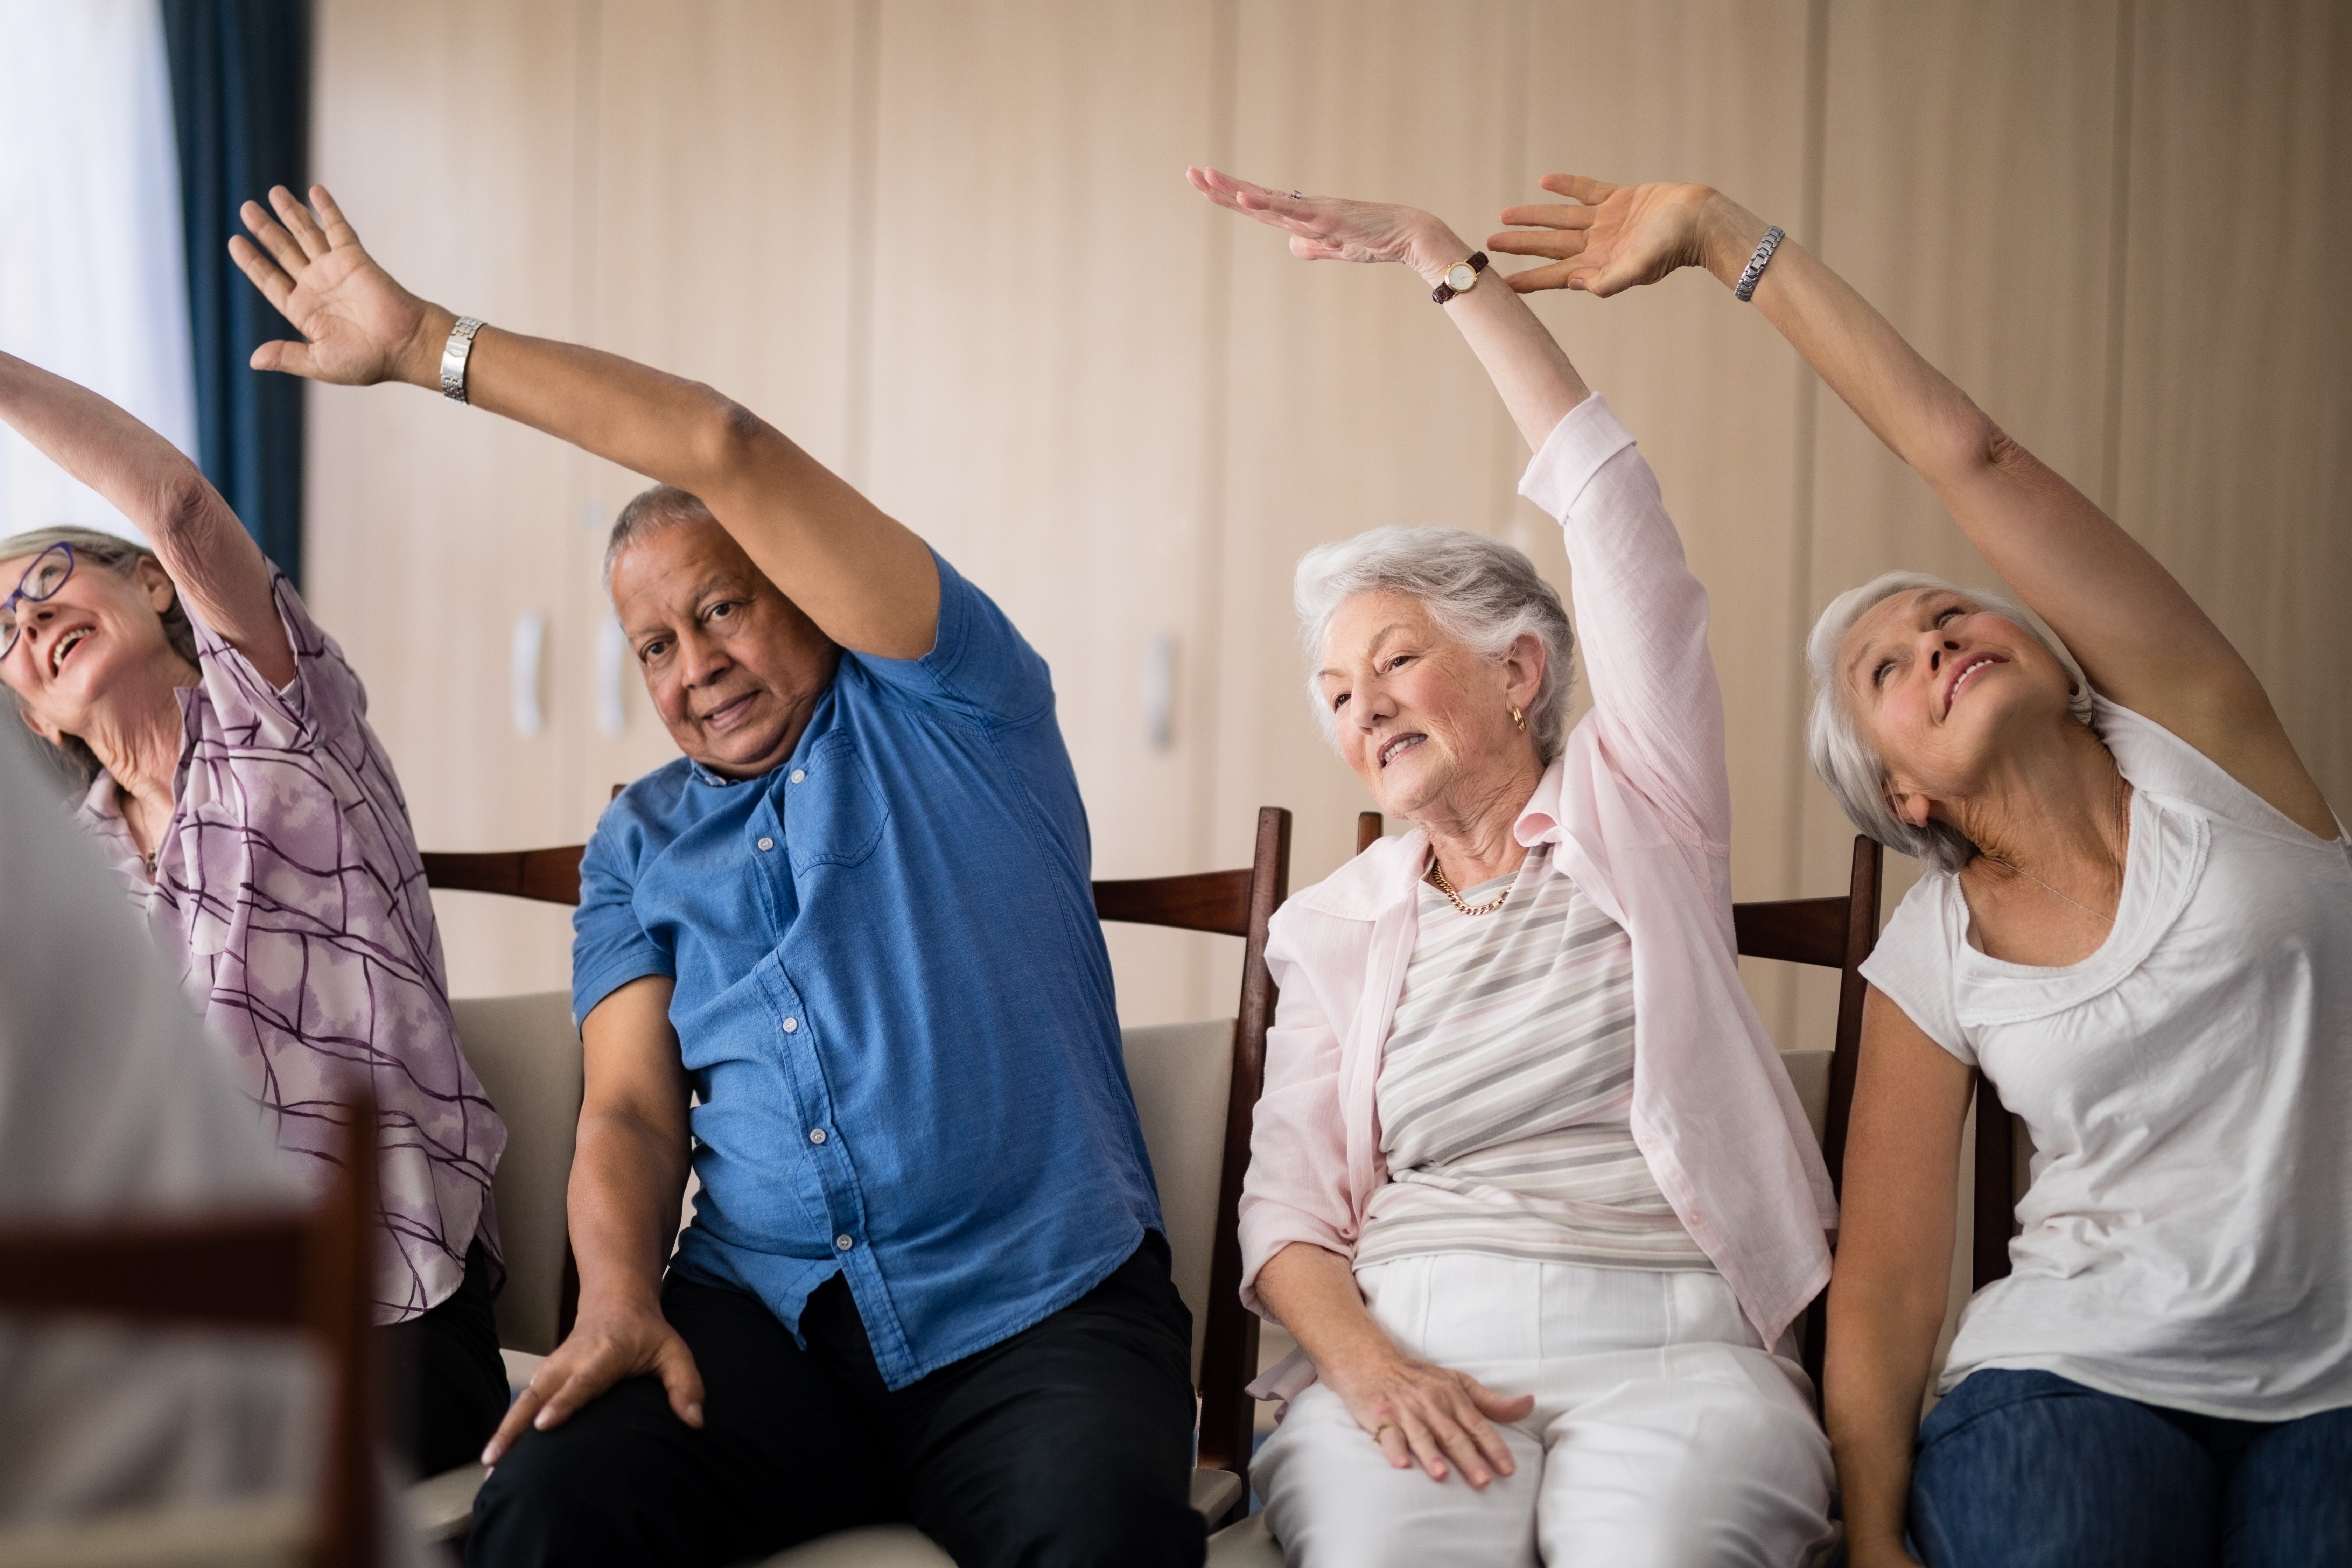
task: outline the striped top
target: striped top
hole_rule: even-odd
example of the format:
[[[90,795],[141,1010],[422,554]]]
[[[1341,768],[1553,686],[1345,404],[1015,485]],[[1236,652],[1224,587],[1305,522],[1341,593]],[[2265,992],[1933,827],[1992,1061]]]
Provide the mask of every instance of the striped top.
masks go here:
[[[1508,884],[1511,895],[1496,913],[1467,918],[1425,881],[1419,889],[1419,931],[1375,1087],[1380,1125],[1391,1181],[1371,1197],[1355,1262],[1360,1268],[1414,1254],[1465,1251],[1549,1262],[1652,1269],[1708,1269],[1713,1266],[1670,1207],[1630,1132],[1634,1064],[1632,941],[1567,875],[1547,875],[1549,845],[1532,848],[1516,879],[1500,878],[1462,893],[1465,903],[1487,903]]]

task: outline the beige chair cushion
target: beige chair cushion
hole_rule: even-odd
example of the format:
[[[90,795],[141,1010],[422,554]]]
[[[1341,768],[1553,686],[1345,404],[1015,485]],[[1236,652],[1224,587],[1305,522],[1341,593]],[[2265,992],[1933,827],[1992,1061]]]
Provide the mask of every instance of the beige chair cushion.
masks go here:
[[[583,1076],[582,1047],[571,1019],[568,994],[548,993],[457,1000],[452,1004],[465,1055],[508,1129],[509,1140],[492,1183],[509,1279],[495,1305],[500,1342],[509,1348],[543,1354],[553,1350],[567,1233],[565,1196],[582,1101]]]
[[[1222,1180],[1226,1114],[1231,1079],[1234,1023],[1230,1018],[1124,1029],[1124,1059],[1153,1169],[1173,1260],[1173,1278],[1192,1317],[1192,1375],[1198,1384],[1209,1301],[1209,1283],[1218,1197]]]
[[[1265,1513],[1261,1510],[1210,1537],[1206,1562],[1209,1568],[1284,1568],[1285,1554],[1266,1526]]]

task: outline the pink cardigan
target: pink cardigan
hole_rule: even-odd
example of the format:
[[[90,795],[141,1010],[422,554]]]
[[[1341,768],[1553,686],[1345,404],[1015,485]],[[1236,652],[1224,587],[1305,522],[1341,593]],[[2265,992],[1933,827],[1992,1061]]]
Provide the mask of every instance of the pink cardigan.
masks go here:
[[[1566,415],[1528,468],[1520,491],[1561,521],[1572,569],[1572,607],[1594,703],[1539,783],[1515,826],[1522,845],[1553,844],[1552,873],[1570,875],[1632,938],[1635,1005],[1632,1132],[1668,1201],[1734,1291],[1765,1342],[1771,1345],[1828,1280],[1835,1205],[1825,1167],[1792,1085],[1738,976],[1729,898],[1729,797],[1721,694],[1706,646],[1706,593],[1688,570],[1653,472],[1598,395]],[[1416,887],[1428,850],[1419,829],[1379,842],[1326,880],[1292,897],[1275,916],[1266,954],[1280,992],[1239,1216],[1245,1304],[1271,1318],[1255,1286],[1265,1261],[1295,1241],[1352,1256],[1369,1200],[1386,1179],[1373,1090],[1417,930]],[[1270,1378],[1286,1397],[1310,1379]]]

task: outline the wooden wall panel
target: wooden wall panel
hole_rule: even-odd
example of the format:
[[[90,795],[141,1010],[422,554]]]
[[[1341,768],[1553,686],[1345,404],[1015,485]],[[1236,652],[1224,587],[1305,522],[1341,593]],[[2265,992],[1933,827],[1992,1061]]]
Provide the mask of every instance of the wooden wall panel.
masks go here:
[[[848,440],[853,276],[871,263],[853,229],[851,154],[856,10],[822,0],[604,0],[598,17],[595,132],[581,248],[592,297],[582,335],[597,346],[716,386],[752,409],[831,467],[843,467]],[[582,491],[567,569],[567,632],[560,678],[586,700],[593,689],[595,638],[612,616],[601,575],[603,545],[620,507],[648,481],[609,463],[573,455]],[[635,778],[677,756],[631,661],[623,671],[625,728],[618,737],[582,725],[583,764],[564,802],[567,835],[587,834],[615,783]]]
[[[1213,771],[1198,784],[1213,808],[1218,858],[1230,859],[1246,847],[1244,812],[1263,796],[1296,810],[1294,888],[1320,879],[1352,853],[1354,816],[1370,802],[1322,738],[1302,691],[1305,668],[1289,603],[1294,567],[1307,548],[1381,525],[1450,525],[1493,532],[1509,526],[1517,503],[1496,459],[1509,426],[1484,373],[1418,279],[1400,268],[1299,263],[1276,231],[1220,213],[1232,226],[1230,374],[1224,439],[1229,453],[1219,587],[1223,608]],[[1234,173],[1272,185],[1407,203],[1436,212],[1475,244],[1510,192],[1501,155],[1516,130],[1509,91],[1523,45],[1512,28],[1490,24],[1510,7],[1480,12],[1480,25],[1431,27],[1425,9],[1398,1],[1248,5],[1240,7]]]
[[[2221,6],[2138,0],[2131,114],[2127,267],[2119,353],[2117,515],[2181,579],[2252,665],[2338,816],[2352,818],[2352,706],[2344,698],[2352,651],[2352,300],[2346,292],[2346,258],[2352,255],[2352,12],[2324,0]]]
[[[1414,283],[1394,269],[1297,264],[1273,233],[1210,209],[1180,183],[1184,162],[1219,161],[1253,178],[1426,205],[1475,242],[1549,169],[1716,182],[1818,247],[2011,431],[2115,509],[2193,588],[2254,662],[2339,811],[2352,793],[2352,721],[2337,696],[2352,642],[2332,595],[2352,576],[2346,471],[2352,322],[2326,264],[2352,249],[2352,27],[2326,0],[2096,0],[2060,8],[2008,0],[1496,0],[1444,26],[1402,1],[919,4],[907,0],[518,0],[500,7],[324,0],[320,12],[317,159],[378,256],[421,291],[502,323],[594,341],[725,386],[872,490],[1003,601],[1052,661],[1105,875],[1238,863],[1260,804],[1298,813],[1297,886],[1344,858],[1362,792],[1320,741],[1304,700],[1287,585],[1303,549],[1382,522],[1452,522],[1511,537],[1562,574],[1556,535],[1512,494],[1525,454],[1479,369]],[[364,673],[425,844],[470,848],[582,837],[612,784],[671,755],[635,686],[619,739],[597,734],[591,699],[601,534],[635,481],[532,434],[404,390],[317,390],[312,396],[310,600]],[[1693,277],[1614,302],[1552,296],[1538,307],[1643,443],[1714,598],[1714,643],[1729,704],[1740,896],[1832,891],[1850,837],[1796,746],[1801,634],[1831,595],[1893,564],[1986,575],[1929,494],[1805,374],[1761,321]],[[568,967],[562,912],[456,897],[443,901],[454,980],[463,992],[562,984]],[[1177,1017],[1230,1006],[1230,957],[1207,941],[1115,938],[1128,1016]],[[548,616],[547,733],[524,742],[507,720],[507,640],[524,610]],[[1173,746],[1144,735],[1143,661],[1161,637],[1177,646]],[[1784,1044],[1826,1030],[1828,990],[1756,980]]]
[[[1790,737],[1800,699],[1795,584],[1799,363],[1775,331],[1711,279],[1685,272],[1661,285],[1607,300],[1558,293],[1538,297],[1538,310],[1643,447],[1681,531],[1692,567],[1711,591],[1711,646],[1724,690],[1735,800],[1733,864],[1735,898],[1794,896],[1784,843],[1794,781]],[[1621,184],[1664,178],[1712,184],[1798,232],[1804,206],[1808,6],[1804,0],[1755,5],[1696,0],[1587,3],[1537,5],[1524,57],[1526,132],[1509,164],[1514,200],[1547,200],[1536,182],[1548,172],[1591,174]],[[1742,966],[1766,1020],[1785,1037],[1795,976],[1787,966],[1749,963]],[[1523,502],[1513,537],[1569,585],[1556,527]],[[1514,437],[1502,480],[1514,488],[1527,455]]]
[[[1822,255],[2014,437],[2081,486],[2098,484],[2105,419],[2117,15],[2112,1],[2055,8],[2022,0],[1832,0],[1829,40]],[[1806,612],[1794,641],[1835,595],[1897,566],[1937,573],[1963,584],[1999,582],[1927,487],[1825,389],[1821,394]],[[1791,766],[1802,770],[1790,828],[1801,847],[1799,893],[1841,891],[1853,830],[1799,755]],[[1816,1037],[1834,1026],[1834,976],[1804,976],[1795,1032]],[[1888,857],[1888,910],[1918,873],[1907,857]]]
[[[420,843],[441,849],[551,843],[584,825],[551,804],[572,795],[581,766],[586,694],[562,679],[567,567],[574,553],[574,463],[564,448],[529,430],[406,387],[353,388],[311,387],[306,496],[309,598],[321,624],[338,637],[371,690],[371,717],[398,766]],[[457,310],[528,331],[562,335],[578,331],[575,247],[581,37],[572,0],[525,0],[492,8],[437,0],[395,7],[329,0],[319,7],[315,164],[373,253],[404,284]],[[568,925],[561,910],[467,894],[438,900],[453,988],[462,993],[560,986],[569,979]],[[510,723],[508,673],[512,627],[526,611],[550,619],[546,731],[521,740]]]
[[[1164,749],[1150,734],[1144,707],[1145,668],[1157,640],[1174,638],[1180,688],[1207,658],[1195,571],[1202,555],[1206,205],[1182,180],[1184,165],[1208,156],[1213,11],[1206,6],[1024,0],[984,6],[883,8],[877,121],[873,357],[867,489],[999,603],[1053,667],[1059,717],[1088,805],[1097,875],[1116,878],[1206,868],[1189,836],[1189,787],[1205,737],[1180,721]],[[1238,942],[1114,929],[1122,1014],[1130,1023],[1232,1011],[1238,977]],[[1258,797],[1227,804],[1218,864],[1246,864]]]

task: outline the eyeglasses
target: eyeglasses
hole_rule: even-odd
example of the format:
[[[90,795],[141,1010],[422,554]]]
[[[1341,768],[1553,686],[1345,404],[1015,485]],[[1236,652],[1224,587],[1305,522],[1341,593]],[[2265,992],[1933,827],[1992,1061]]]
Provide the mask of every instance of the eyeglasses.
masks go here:
[[[0,660],[13,652],[22,630],[17,613],[19,603],[38,603],[51,598],[71,576],[76,563],[76,553],[72,545],[60,542],[42,552],[26,569],[15,590],[0,604]]]

